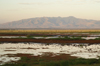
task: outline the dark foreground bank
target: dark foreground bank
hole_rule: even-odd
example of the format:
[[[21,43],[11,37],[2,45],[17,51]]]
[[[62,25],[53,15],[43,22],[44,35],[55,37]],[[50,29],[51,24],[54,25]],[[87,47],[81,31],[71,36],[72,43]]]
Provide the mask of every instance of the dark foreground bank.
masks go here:
[[[62,39],[24,39],[10,38],[0,38],[0,42],[29,42],[42,43],[100,43],[100,40],[68,40],[64,39],[66,40]]]

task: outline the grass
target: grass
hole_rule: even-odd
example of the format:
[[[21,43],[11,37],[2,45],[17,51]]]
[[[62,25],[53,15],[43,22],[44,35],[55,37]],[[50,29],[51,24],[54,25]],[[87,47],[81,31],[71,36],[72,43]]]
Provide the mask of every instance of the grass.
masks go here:
[[[99,38],[95,38],[94,40],[100,40],[100,36]]]
[[[57,55],[59,56],[51,57],[53,53],[48,53],[50,52],[46,53],[42,54],[44,55],[38,56],[24,55],[18,55],[16,56],[21,56],[21,60],[20,60],[16,62],[11,62],[4,65],[1,66],[100,66],[100,58],[98,59],[86,59],[73,57],[69,55],[63,54]]]
[[[100,59],[84,59],[80,58],[67,60],[55,61],[47,61],[47,63],[45,59],[37,58],[31,57],[33,58],[23,57],[22,57],[20,61],[17,63],[11,63],[3,65],[1,66],[100,66]]]
[[[70,37],[66,36],[63,38],[60,37],[56,38],[49,38],[52,39],[61,39],[72,40],[86,40],[80,37]]]
[[[20,36],[16,38],[20,39],[35,39],[34,36],[28,35],[26,37],[22,37]],[[13,37],[13,39],[14,39],[14,38]]]
[[[100,30],[0,30],[0,33],[100,33]]]
[[[94,59],[86,59],[78,58],[80,59],[67,60],[55,62],[50,62],[46,63],[48,62],[44,63],[43,62],[43,66],[68,66],[81,65],[91,65],[91,66],[95,64],[99,64],[100,62],[100,60]]]
[[[76,36],[78,37],[74,36],[70,37],[67,36],[63,37],[60,36],[56,38],[47,38],[50,39],[58,39],[71,40],[87,40],[81,37],[83,36]],[[13,39],[17,38],[18,39],[37,39],[34,37],[44,37],[42,38],[37,38],[40,39],[45,39],[47,37],[51,37],[46,35],[38,36],[33,36],[29,34],[27,35],[25,36],[27,37],[21,37],[21,36],[13,38]],[[88,39],[91,40],[100,40],[100,37],[93,39]],[[2,38],[1,36],[0,38]]]
[[[32,39],[36,39],[34,37],[29,34],[30,35],[25,36],[29,39],[32,38]]]

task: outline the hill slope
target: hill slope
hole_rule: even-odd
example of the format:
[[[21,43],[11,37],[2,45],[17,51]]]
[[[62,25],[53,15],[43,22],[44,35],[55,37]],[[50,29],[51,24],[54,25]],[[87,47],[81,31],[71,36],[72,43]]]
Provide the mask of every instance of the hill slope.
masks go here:
[[[17,21],[10,22],[8,23],[0,24],[0,28],[100,28],[100,21],[92,20],[83,19],[72,17],[74,16],[69,16],[71,17],[45,17],[35,18],[25,19]]]

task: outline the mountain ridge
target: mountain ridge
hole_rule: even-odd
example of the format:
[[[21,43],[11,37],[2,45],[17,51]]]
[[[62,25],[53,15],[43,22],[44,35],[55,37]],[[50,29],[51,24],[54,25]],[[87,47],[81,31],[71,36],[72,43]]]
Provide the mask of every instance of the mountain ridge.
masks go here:
[[[67,17],[40,17],[34,18],[24,19],[16,21],[13,21],[8,23],[0,24],[0,28],[100,28],[100,21],[96,20],[91,20],[78,18],[71,16]]]

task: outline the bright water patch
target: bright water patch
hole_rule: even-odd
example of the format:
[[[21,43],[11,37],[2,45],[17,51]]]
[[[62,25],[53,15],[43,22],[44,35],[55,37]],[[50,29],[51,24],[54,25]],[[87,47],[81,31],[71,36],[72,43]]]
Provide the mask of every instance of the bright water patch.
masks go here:
[[[81,45],[77,43],[78,44],[74,44],[74,43],[70,45],[63,45],[63,46],[59,44],[49,44],[49,45],[38,43],[25,43],[27,44],[21,43],[16,43],[18,44],[10,43],[3,43],[5,44],[0,44],[0,61],[3,63],[0,63],[1,64],[3,64],[9,62],[13,60],[16,61],[20,60],[20,57],[8,57],[7,54],[32,54],[34,56],[42,55],[44,52],[50,52],[56,54],[56,55],[64,53],[62,54],[70,54],[71,56],[75,56],[81,58],[87,58],[85,59],[90,58],[94,58],[98,59],[100,55],[100,45],[98,44],[92,44],[94,45],[83,44],[85,45],[81,44]]]
[[[25,36],[0,36],[0,38],[28,38]]]
[[[82,38],[87,40],[99,38],[100,37],[82,37]]]

